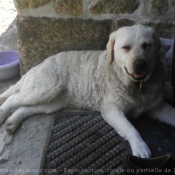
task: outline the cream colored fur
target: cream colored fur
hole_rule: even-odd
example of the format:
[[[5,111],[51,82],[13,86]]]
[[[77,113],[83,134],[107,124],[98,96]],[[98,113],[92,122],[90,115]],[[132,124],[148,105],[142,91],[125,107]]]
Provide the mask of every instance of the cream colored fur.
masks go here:
[[[161,71],[161,64],[158,57],[159,45],[159,40],[155,32],[152,28],[146,27],[140,25],[136,25],[131,27],[124,27],[112,33],[107,46],[107,51],[76,51],[62,52],[47,58],[44,62],[33,68],[25,75],[21,79],[18,83],[2,94],[0,96],[0,103],[2,104],[0,108],[0,123],[4,122],[9,115],[5,125],[6,130],[11,133],[14,132],[20,122],[27,117],[39,113],[52,113],[60,110],[64,108],[68,108],[87,109],[97,111],[101,111],[103,117],[121,136],[128,140],[131,146],[133,154],[140,157],[148,157],[151,155],[150,150],[137,131],[127,119],[127,117],[138,117],[144,113],[146,113],[152,117],[175,126],[175,110],[163,101],[163,85],[160,73]],[[139,59],[144,60],[147,64],[147,70],[144,79],[140,80],[133,78],[134,73],[133,62]],[[140,84],[144,85],[140,93]],[[143,43],[147,43],[146,47]]]

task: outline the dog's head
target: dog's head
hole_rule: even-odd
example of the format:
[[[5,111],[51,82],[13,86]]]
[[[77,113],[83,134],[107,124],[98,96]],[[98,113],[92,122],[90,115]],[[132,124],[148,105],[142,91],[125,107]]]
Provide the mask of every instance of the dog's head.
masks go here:
[[[136,25],[128,27],[123,27],[112,33],[111,33],[108,44],[107,43],[107,48],[109,55],[109,64],[113,64],[112,63],[116,64],[121,68],[122,72],[125,76],[129,77],[130,80],[137,82],[145,82],[149,80],[152,75],[154,71],[155,65],[157,64],[159,57],[160,42],[158,37],[154,29],[140,25]]]

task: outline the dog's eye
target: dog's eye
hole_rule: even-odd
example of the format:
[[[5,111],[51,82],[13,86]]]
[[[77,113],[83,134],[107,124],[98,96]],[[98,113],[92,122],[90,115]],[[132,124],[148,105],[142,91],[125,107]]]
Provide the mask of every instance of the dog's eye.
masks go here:
[[[151,46],[151,43],[143,43],[142,46],[143,49],[146,50]]]
[[[127,51],[129,51],[131,48],[132,47],[127,45],[122,47],[121,48]]]

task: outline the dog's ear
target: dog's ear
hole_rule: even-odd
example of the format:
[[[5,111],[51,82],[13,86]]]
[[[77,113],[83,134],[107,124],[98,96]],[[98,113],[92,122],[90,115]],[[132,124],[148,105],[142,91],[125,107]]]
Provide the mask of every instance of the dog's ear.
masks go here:
[[[153,31],[153,37],[155,42],[156,48],[157,54],[156,52],[157,56],[159,56],[159,52],[161,47],[161,43],[159,38],[158,35],[154,29],[152,29]]]
[[[111,64],[113,62],[114,58],[114,47],[116,35],[116,30],[114,33],[113,31],[110,35],[109,40],[107,44],[107,49],[109,56],[109,64]]]
[[[156,32],[154,30],[153,35],[153,37],[155,41],[157,51],[159,51],[161,47],[161,43],[159,38]]]
[[[161,43],[159,38],[155,30],[153,28],[153,37],[155,42],[156,48],[156,56],[159,61],[160,59],[160,53],[159,52],[161,47]]]

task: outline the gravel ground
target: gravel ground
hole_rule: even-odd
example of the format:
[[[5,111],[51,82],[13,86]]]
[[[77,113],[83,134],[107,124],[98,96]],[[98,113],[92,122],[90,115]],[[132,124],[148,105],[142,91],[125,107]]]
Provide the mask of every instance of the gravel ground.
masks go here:
[[[16,23],[16,19],[17,11],[14,5],[13,0],[0,0],[0,51],[9,50],[17,50],[17,34]]]

